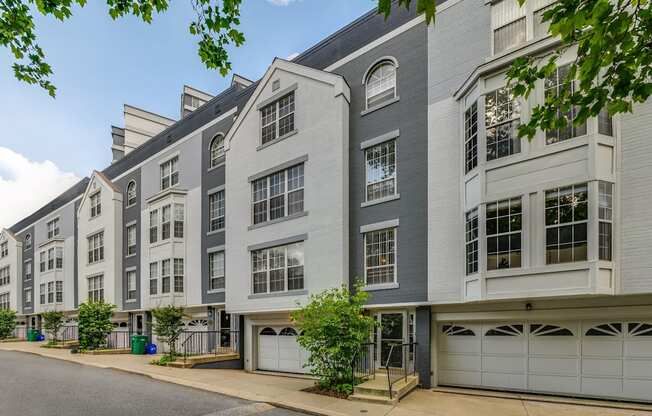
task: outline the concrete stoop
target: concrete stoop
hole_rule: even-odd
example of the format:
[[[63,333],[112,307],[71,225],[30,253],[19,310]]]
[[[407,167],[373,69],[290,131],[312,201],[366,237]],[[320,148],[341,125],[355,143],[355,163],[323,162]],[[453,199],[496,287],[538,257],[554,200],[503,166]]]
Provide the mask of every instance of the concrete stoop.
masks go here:
[[[354,387],[354,393],[348,398],[352,400],[362,401],[380,404],[387,404],[394,405],[402,398],[418,387],[419,381],[418,375],[409,376],[405,379],[398,380],[392,387],[391,399],[388,387],[388,383],[386,375],[378,372],[374,378]]]
[[[239,353],[230,353],[226,354],[220,354],[216,355],[214,354],[191,356],[184,361],[183,358],[179,358],[175,361],[167,363],[167,366],[175,368],[192,368],[200,364],[204,364],[211,363],[234,360],[239,360],[240,357]]]

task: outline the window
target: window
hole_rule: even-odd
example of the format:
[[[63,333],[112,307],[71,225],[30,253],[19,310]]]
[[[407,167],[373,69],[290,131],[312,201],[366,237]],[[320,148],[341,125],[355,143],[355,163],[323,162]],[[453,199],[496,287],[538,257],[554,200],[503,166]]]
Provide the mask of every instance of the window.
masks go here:
[[[149,236],[150,244],[152,243],[156,243],[158,239],[158,210],[154,210],[150,212],[150,221]]]
[[[395,282],[396,272],[396,230],[392,228],[369,232],[364,234],[365,260],[365,273],[366,285],[371,285],[391,283]]]
[[[161,292],[165,294],[166,293],[170,293],[170,260],[166,259],[161,262]]]
[[[534,25],[534,38],[541,38],[547,36],[549,32],[550,21],[543,21],[544,13],[554,7],[554,3],[549,5],[534,11],[533,27]]]
[[[136,224],[128,226],[126,231],[127,235],[127,256],[135,255],[137,247],[137,235]]]
[[[40,267],[39,269],[41,273],[45,272],[46,270],[46,253],[47,252],[43,251],[41,252],[40,253]]]
[[[225,228],[225,191],[222,190],[215,193],[209,195],[209,232],[220,230]]]
[[[208,257],[209,265],[209,290],[220,290],[225,288],[225,254],[222,250],[222,252],[217,252],[209,253]]]
[[[366,109],[372,108],[387,102],[396,98],[397,94],[396,81],[396,67],[392,61],[383,61],[378,64],[369,74],[366,80]]]
[[[494,55],[524,43],[526,39],[526,18],[522,17],[517,20],[513,21],[495,29],[493,33],[494,43]]]
[[[467,173],[476,167],[478,162],[477,139],[478,131],[477,102],[474,102],[465,112],[465,173]]]
[[[520,105],[517,99],[514,97],[510,88],[504,87],[487,94],[485,97],[485,116],[487,151],[487,159],[488,161],[515,154],[520,152],[520,140],[517,134],[517,130],[520,123]]]
[[[587,242],[588,198],[587,183],[581,184],[546,191],[545,198],[546,250],[546,260],[547,264],[581,261],[587,260]]]
[[[366,170],[366,201],[372,201],[388,197],[396,194],[396,141],[392,140],[372,147],[365,150]]]
[[[173,158],[165,162],[160,165],[161,186],[161,190],[167,189],[178,184],[179,179],[178,164],[178,157],[173,157]]]
[[[97,275],[88,278],[88,300],[92,302],[104,302],[104,284],[103,286],[104,280],[103,275]]]
[[[598,118],[598,132],[603,135],[612,136],[614,135],[613,130],[613,119],[609,114],[606,108],[599,113]]]
[[[126,273],[127,277],[127,286],[128,284],[127,300],[136,300],[137,290],[136,271],[129,271]]]
[[[494,203],[487,204],[486,213],[487,255],[487,270],[521,267],[521,242],[522,214],[521,197],[499,201]]]
[[[27,305],[31,305],[32,301],[32,297],[33,293],[31,288],[26,288],[25,291],[25,304]]]
[[[99,190],[98,192],[90,196],[90,217],[93,218],[99,216],[101,213],[101,193]]]
[[[55,289],[55,282],[52,281],[47,283],[48,291],[48,304],[54,303]]]
[[[522,336],[524,333],[524,326],[521,324],[513,324],[511,325],[504,325],[493,328],[486,331],[485,336]]]
[[[566,120],[566,126],[558,129],[551,129],[546,132],[546,144],[551,144],[566,140],[586,134],[586,122],[576,127],[573,123],[574,118],[578,115],[579,107],[573,107],[565,114],[558,110],[557,117]],[[574,80],[570,79],[569,74],[569,65],[565,65],[557,68],[552,75],[545,80],[545,95],[546,99],[564,94],[571,94],[575,92],[576,85]]]
[[[478,209],[476,208],[466,214],[465,228],[466,254],[466,274],[469,275],[478,272],[478,255],[479,251],[478,244]]]
[[[7,266],[0,269],[0,286],[4,286],[9,284],[10,282],[10,266]]]
[[[47,252],[48,258],[48,262],[47,260],[48,266],[48,270],[52,270],[54,269],[55,255],[55,250],[54,248],[50,248]]]
[[[63,247],[56,247],[56,269],[60,270],[63,269]]]
[[[457,325],[442,325],[442,333],[448,336],[476,336],[473,330]]]
[[[293,91],[273,103],[266,106],[261,109],[261,123],[262,127],[261,138],[261,142],[263,145],[272,141],[277,138],[282,137],[294,131],[295,97]]]
[[[217,166],[221,159],[224,155],[224,137],[222,134],[218,134],[212,139],[210,146],[210,168],[213,168]]]
[[[55,284],[56,284],[55,301],[57,303],[63,303],[63,281],[56,281]]]
[[[136,182],[134,181],[130,181],[127,187],[127,207],[130,207],[135,205],[137,201],[137,193]]]
[[[622,324],[618,322],[616,323],[610,323],[598,325],[587,330],[584,336],[609,336],[607,337],[613,336],[618,337],[622,336],[623,332]]]
[[[253,223],[257,224],[295,214],[303,212],[304,208],[304,165],[300,164],[290,168],[256,180],[252,182],[253,204]]]
[[[0,258],[3,258],[7,256],[8,254],[8,242],[4,242],[0,244]]]
[[[46,298],[46,287],[45,283],[41,283],[39,287],[40,304],[42,305],[45,304]]]
[[[613,184],[611,183],[600,181],[599,184],[599,260],[612,261],[612,223],[613,201]]]
[[[88,263],[90,264],[105,260],[104,259],[104,249],[103,232],[100,232],[88,237]]]
[[[33,275],[32,264],[32,262],[31,261],[27,261],[26,263],[25,261],[25,266],[24,279],[27,280],[31,280]]]
[[[60,232],[59,223],[59,218],[56,218],[46,223],[48,238],[49,239],[53,238],[57,236],[58,236]]]
[[[180,204],[174,204],[174,238],[184,238],[184,205]]]
[[[24,241],[25,241],[24,249],[27,250],[31,249],[32,247],[32,239],[31,234],[27,234]]]
[[[0,310],[9,310],[10,308],[10,300],[9,293],[2,293],[4,294],[0,294]]]
[[[170,223],[171,209],[170,205],[162,207],[161,231],[161,240],[165,240],[170,238]]]
[[[567,328],[564,328],[556,325],[538,324],[530,324],[530,335],[537,336],[573,336],[572,331]]]
[[[184,293],[184,259],[176,258],[174,260],[174,293]]]
[[[149,291],[150,295],[157,295],[158,293],[158,263],[156,262],[152,262],[151,264],[150,262],[149,273]]]
[[[293,244],[252,251],[253,289],[253,294],[282,292],[292,290],[301,290],[304,286],[304,251],[303,242]]]

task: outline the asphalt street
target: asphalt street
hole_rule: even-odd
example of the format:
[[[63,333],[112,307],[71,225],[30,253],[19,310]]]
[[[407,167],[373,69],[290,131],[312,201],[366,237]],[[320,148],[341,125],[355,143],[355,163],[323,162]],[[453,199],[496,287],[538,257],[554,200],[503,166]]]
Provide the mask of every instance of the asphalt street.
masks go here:
[[[300,416],[300,413],[274,408],[266,404],[252,402],[154,380],[146,377],[112,370],[95,368],[23,353],[0,351],[0,416],[164,416]]]

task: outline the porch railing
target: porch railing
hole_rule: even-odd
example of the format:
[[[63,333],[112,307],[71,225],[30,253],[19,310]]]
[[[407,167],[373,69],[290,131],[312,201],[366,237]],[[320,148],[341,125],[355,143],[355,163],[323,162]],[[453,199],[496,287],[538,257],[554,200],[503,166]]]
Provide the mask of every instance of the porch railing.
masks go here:
[[[417,359],[417,342],[410,342],[412,343],[392,344],[390,348],[384,367],[387,373],[388,386],[390,399],[392,399],[392,386],[401,380],[407,381],[408,376],[414,375],[416,372],[415,364]]]
[[[376,343],[365,343],[359,348],[354,357],[352,367],[352,380],[354,385],[358,383],[371,378],[375,378],[376,368]]]
[[[131,337],[132,333],[128,331],[112,331],[106,335],[105,342],[105,349],[111,350],[126,349],[131,348]]]
[[[179,338],[183,340],[181,344],[181,350],[183,354],[184,363],[192,356],[209,355],[216,355],[234,353],[239,352],[240,337],[239,331],[235,330],[226,329],[222,330],[190,331],[183,331]]]

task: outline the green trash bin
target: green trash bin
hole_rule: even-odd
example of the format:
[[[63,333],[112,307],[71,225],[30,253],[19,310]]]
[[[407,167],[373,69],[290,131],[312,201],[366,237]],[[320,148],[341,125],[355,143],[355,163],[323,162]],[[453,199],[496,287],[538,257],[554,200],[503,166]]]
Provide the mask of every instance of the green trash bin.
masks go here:
[[[148,340],[147,336],[137,335],[133,335],[131,339],[131,353],[135,355],[145,355],[145,348]]]
[[[27,333],[27,341],[30,342],[36,342],[39,334],[38,330],[33,329],[29,329]]]

